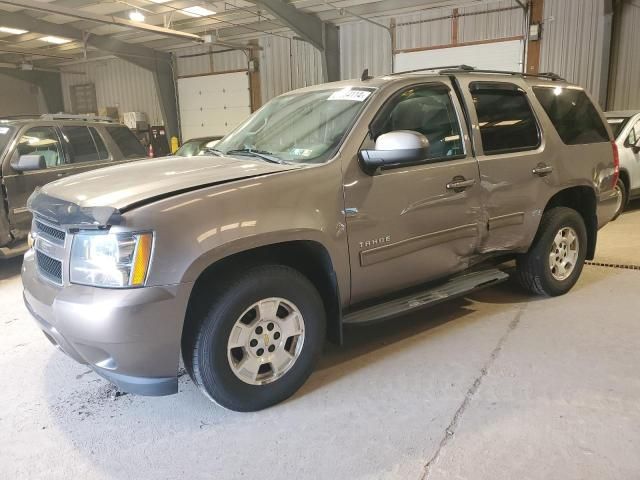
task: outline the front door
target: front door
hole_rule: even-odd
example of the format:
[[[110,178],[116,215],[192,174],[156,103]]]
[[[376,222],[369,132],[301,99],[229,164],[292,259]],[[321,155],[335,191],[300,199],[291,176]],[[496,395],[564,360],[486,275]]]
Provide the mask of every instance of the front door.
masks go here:
[[[363,142],[361,149],[373,149],[375,139],[381,134],[399,130],[412,130],[424,134],[430,142],[429,154],[420,164],[384,170],[368,176],[360,167],[357,157],[348,159],[344,174],[345,207],[352,279],[351,303],[357,303],[395,290],[399,290],[462,270],[467,266],[469,257],[475,252],[479,236],[481,213],[478,167],[474,157],[470,154],[465,126],[460,122],[461,110],[448,79],[431,83],[415,85],[396,92],[375,117],[370,127],[371,132]]]
[[[31,216],[26,207],[27,199],[36,188],[64,176],[70,172],[72,167],[66,163],[62,142],[56,127],[52,125],[40,125],[25,129],[19,136],[17,145],[12,154],[8,155],[3,166],[3,179],[7,200],[9,221],[14,238],[18,240],[26,237],[31,225]],[[40,170],[17,172],[11,168],[10,161],[18,159],[20,155],[28,155],[35,154],[44,156],[46,168]]]

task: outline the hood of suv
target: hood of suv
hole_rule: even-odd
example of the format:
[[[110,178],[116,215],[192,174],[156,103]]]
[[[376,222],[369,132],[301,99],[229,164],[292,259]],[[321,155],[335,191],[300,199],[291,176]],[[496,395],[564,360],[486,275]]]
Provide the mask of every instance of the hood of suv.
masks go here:
[[[28,208],[42,216],[62,224],[104,224],[114,212],[122,212],[135,206],[200,188],[263,175],[299,168],[299,165],[284,165],[269,163],[258,159],[209,156],[194,156],[192,157],[169,157],[139,161],[91,171],[71,176],[48,184],[35,192],[30,199]]]

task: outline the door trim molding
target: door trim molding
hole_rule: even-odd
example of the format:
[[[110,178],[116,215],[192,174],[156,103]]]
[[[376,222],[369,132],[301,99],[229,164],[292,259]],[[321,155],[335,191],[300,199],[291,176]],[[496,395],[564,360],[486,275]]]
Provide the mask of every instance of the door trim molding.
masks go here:
[[[509,226],[520,225],[524,223],[525,212],[517,212],[489,218],[489,231]]]
[[[456,227],[413,237],[393,243],[361,251],[360,254],[360,264],[364,267],[402,256],[439,244],[463,238],[474,237],[478,235],[478,224],[467,224]]]

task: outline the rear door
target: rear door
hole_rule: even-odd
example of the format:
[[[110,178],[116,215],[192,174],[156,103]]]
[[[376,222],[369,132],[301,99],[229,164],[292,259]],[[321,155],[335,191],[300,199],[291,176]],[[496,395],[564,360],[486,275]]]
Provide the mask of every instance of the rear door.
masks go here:
[[[31,216],[26,207],[27,199],[36,188],[64,176],[70,172],[72,167],[66,163],[65,154],[62,140],[56,125],[44,125],[25,127],[18,135],[18,140],[13,152],[8,155],[3,166],[3,181],[7,199],[9,221],[14,238],[19,239],[24,238],[30,229]],[[18,159],[20,155],[27,155],[36,154],[45,156],[46,169],[22,172],[18,172],[12,169],[10,163]]]
[[[476,160],[470,152],[460,106],[448,80],[414,85],[395,92],[378,113],[370,126],[371,134],[364,139],[361,149],[373,148],[375,139],[382,134],[399,130],[412,130],[424,134],[430,142],[430,153],[418,164],[383,170],[373,175],[364,173],[356,157],[349,160],[344,173],[345,206],[352,280],[352,303],[358,303],[367,299],[452,274],[466,268],[469,258],[475,253],[481,227],[480,185]],[[451,188],[455,181],[466,182],[459,188]]]
[[[474,143],[480,171],[482,202],[485,208],[486,234],[480,245],[480,252],[522,250],[528,248],[539,223],[546,201],[555,192],[556,156],[550,152],[539,121],[532,107],[529,90],[526,84],[518,79],[511,81],[480,81],[462,77],[459,81],[474,125]]]
[[[72,168],[66,173],[75,174],[107,166],[111,164],[111,157],[101,137],[96,130],[95,127],[82,125],[65,125],[61,127],[61,132],[67,155],[68,162]]]

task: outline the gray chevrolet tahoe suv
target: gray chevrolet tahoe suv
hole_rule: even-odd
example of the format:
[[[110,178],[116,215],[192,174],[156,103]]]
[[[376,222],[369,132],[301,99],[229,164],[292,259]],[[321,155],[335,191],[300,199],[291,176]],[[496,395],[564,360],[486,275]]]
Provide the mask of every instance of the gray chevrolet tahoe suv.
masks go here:
[[[22,274],[26,305],[49,340],[72,358],[87,365],[125,391],[151,395],[176,393],[180,353],[190,377],[211,400],[236,411],[252,411],[270,406],[291,396],[309,377],[326,338],[341,342],[343,326],[380,320],[464,294],[507,278],[495,265],[506,258],[516,258],[516,276],[530,292],[552,296],[566,293],[577,281],[585,260],[593,257],[598,229],[610,220],[615,210],[618,169],[612,138],[602,114],[585,91],[556,77],[487,72],[458,68],[431,74],[399,74],[319,85],[283,94],[269,102],[218,144],[209,156],[158,159],[118,166],[48,184],[31,197],[33,247],[25,256]]]
[[[27,248],[27,236],[31,226],[32,217],[26,206],[27,200],[36,187],[44,185],[56,179],[102,167],[145,157],[145,150],[133,133],[125,126],[98,117],[62,114],[48,114],[40,116],[24,116],[0,118],[0,180],[2,187],[0,196],[0,259],[23,254]]]

